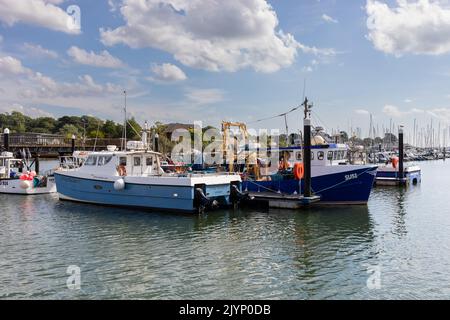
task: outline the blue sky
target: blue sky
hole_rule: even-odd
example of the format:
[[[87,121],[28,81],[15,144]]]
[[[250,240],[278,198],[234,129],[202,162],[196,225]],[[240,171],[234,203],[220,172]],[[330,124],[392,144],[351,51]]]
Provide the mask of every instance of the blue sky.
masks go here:
[[[410,131],[416,118],[422,128],[432,120],[444,128],[450,124],[450,8],[447,0],[378,1],[374,0],[293,0],[273,1],[259,0],[223,1],[151,0],[143,7],[135,0],[74,1],[54,0],[0,0],[0,113],[18,110],[33,116],[43,115],[88,114],[120,121],[122,117],[123,89],[127,89],[129,110],[139,121],[188,122],[201,119],[205,124],[218,125],[222,119],[249,122],[285,111],[301,103],[305,78],[307,95],[315,106],[316,122],[329,130],[361,127],[364,134],[368,134],[369,118],[371,113],[380,132],[391,123],[404,124]],[[77,5],[81,12],[81,29],[67,29],[67,7]],[[267,128],[285,128],[282,118],[252,125]],[[299,128],[301,114],[295,113],[288,118],[291,130]]]

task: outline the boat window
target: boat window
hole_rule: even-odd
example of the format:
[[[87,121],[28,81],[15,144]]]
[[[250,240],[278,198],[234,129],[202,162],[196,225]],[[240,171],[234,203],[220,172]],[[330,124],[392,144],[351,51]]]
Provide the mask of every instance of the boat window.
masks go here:
[[[147,157],[146,160],[146,166],[152,166],[153,164],[153,158],[151,157]]]
[[[338,159],[338,151],[333,151],[333,159],[336,160]]]
[[[314,153],[315,152],[311,151],[311,160],[314,160]]]
[[[141,158],[139,157],[134,157],[134,166],[140,166],[141,164]]]
[[[302,159],[302,152],[300,151],[301,152],[297,152],[296,155],[296,160],[301,161]]]
[[[324,152],[323,151],[319,151],[317,154],[318,161],[319,160],[324,160]]]
[[[0,159],[0,166],[4,166],[4,160],[2,159]]]
[[[97,157],[95,156],[88,156],[88,157],[85,162],[84,165],[87,166],[95,166],[97,162]]]
[[[103,166],[107,164],[111,161],[112,157],[113,156],[100,156],[98,159],[98,164],[96,165],[101,166]]]
[[[332,151],[328,151],[327,155],[327,159],[331,161],[332,159],[333,161],[333,152]]]
[[[127,164],[127,158],[125,157],[120,157],[119,162],[120,165],[122,165],[126,166]]]

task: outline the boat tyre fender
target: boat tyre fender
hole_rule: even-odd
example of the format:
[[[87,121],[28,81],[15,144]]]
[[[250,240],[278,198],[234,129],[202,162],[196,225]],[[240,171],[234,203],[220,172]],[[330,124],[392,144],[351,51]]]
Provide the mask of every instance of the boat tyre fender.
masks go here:
[[[297,180],[301,180],[303,178],[304,174],[304,167],[303,163],[295,163],[293,171],[295,179]]]

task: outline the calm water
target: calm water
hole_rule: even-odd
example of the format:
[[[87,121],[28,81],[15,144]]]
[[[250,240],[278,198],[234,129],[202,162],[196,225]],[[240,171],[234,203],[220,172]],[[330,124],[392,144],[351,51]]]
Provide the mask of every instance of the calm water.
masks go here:
[[[376,188],[367,207],[315,209],[295,212],[274,210],[267,212],[247,210],[214,212],[202,217],[152,213],[100,207],[59,201],[56,196],[30,197],[0,195],[0,298],[42,299],[117,298],[150,299],[210,299],[223,298],[254,299],[288,299],[450,298],[450,161],[421,163],[423,178],[422,185],[405,190],[394,188]],[[67,269],[71,264],[81,268],[81,290],[67,289]]]

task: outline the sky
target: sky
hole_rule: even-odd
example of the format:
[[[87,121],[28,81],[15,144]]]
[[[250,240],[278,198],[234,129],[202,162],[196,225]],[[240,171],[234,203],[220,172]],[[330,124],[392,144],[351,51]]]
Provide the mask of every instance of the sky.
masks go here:
[[[368,136],[370,116],[379,132],[391,126],[403,125],[411,132],[415,118],[421,128],[432,122],[436,128],[440,122],[442,130],[450,125],[450,4],[448,0],[269,0],[97,0],[66,1],[62,0],[0,0],[0,112],[20,111],[31,116],[91,115],[119,121],[123,118],[124,90],[127,91],[128,113],[139,121],[185,122],[202,121],[206,125],[219,125],[222,120],[247,122],[252,127],[285,130],[284,119],[280,118],[259,122],[254,121],[284,112],[300,104],[305,93],[314,106],[313,121],[330,131],[339,129],[353,132],[360,126],[363,135]],[[300,129],[302,114],[296,111],[288,116],[290,132]]]

